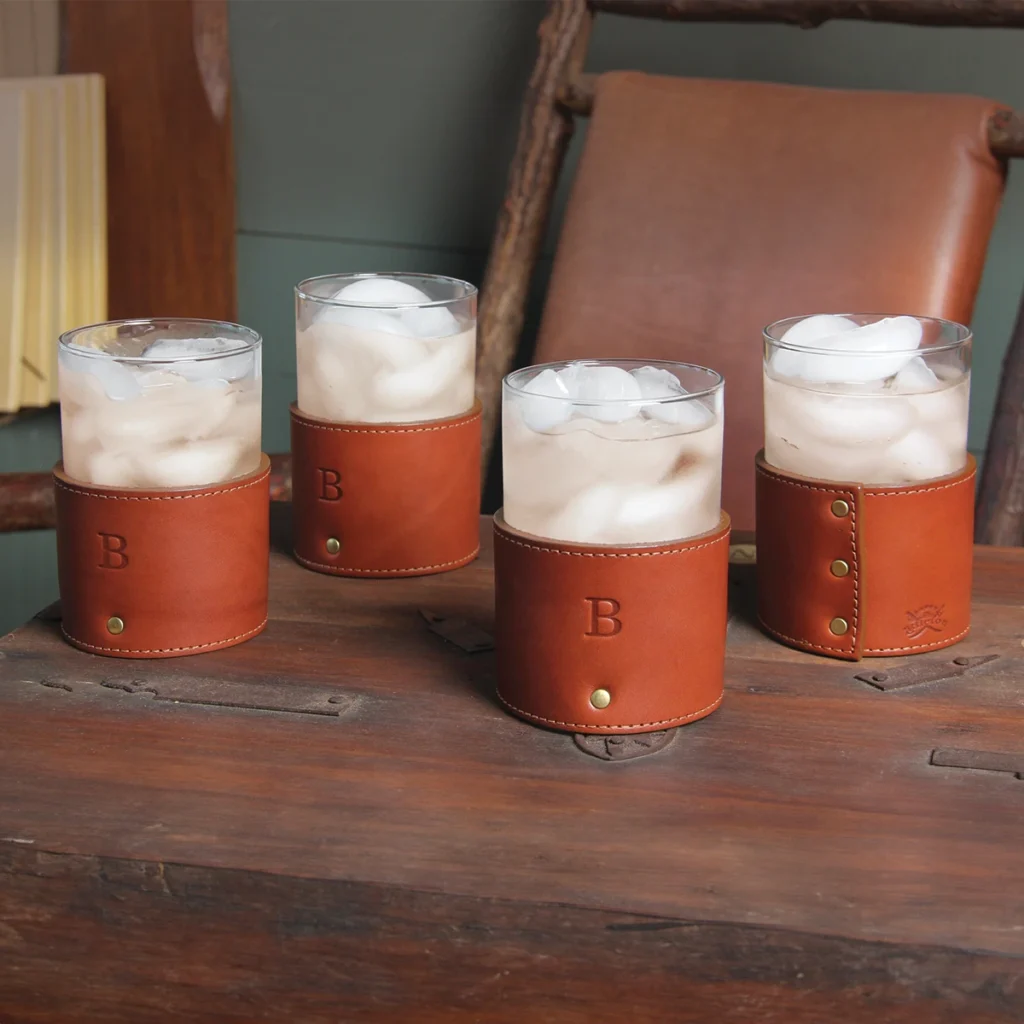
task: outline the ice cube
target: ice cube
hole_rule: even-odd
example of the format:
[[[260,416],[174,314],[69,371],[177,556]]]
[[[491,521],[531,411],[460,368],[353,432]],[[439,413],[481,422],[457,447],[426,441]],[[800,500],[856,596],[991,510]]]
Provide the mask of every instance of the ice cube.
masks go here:
[[[88,461],[88,482],[94,485],[104,487],[133,487],[136,483],[136,474],[131,456],[123,452],[111,452],[101,451],[92,455]]]
[[[529,429],[538,432],[548,431],[569,419],[574,408],[569,400],[575,397],[575,373],[568,374],[547,368],[532,378],[522,389],[525,394],[532,397],[518,396],[515,400],[519,407],[523,421]]]
[[[883,457],[886,476],[893,479],[911,482],[928,480],[952,474],[962,469],[966,459],[964,447],[947,445],[925,430],[916,429],[888,448]]]
[[[122,401],[134,398],[141,394],[142,388],[139,378],[139,374],[127,366],[111,358],[102,356],[69,358],[66,354],[62,354],[62,363],[75,371],[88,375],[102,390],[107,398],[117,401]],[[82,398],[85,399],[85,388],[81,388]]]
[[[653,400],[642,407],[643,415],[668,423],[684,426],[688,430],[699,430],[710,426],[715,416],[699,399],[684,399],[688,393],[672,372],[661,368],[645,366],[632,370],[631,374],[640,386],[642,397]]]
[[[620,532],[618,538],[621,542],[637,542],[654,543],[699,534],[714,528],[719,518],[718,500],[713,493],[717,479],[713,474],[697,473],[688,478],[677,480],[670,484],[640,489],[629,494],[618,509],[616,522]]]
[[[911,316],[897,316],[859,327],[842,329],[837,335],[809,337],[798,335],[795,344],[813,349],[828,350],[819,352],[787,348],[776,348],[770,364],[773,375],[828,383],[865,383],[882,380],[896,374],[914,358],[923,333],[921,323]],[[787,344],[802,324],[798,323],[780,339]]]
[[[458,321],[449,309],[442,306],[429,306],[402,310],[400,314],[402,324],[412,333],[421,338],[441,338],[450,336],[459,332],[460,326]]]
[[[598,484],[578,493],[560,513],[549,521],[549,536],[553,539],[584,543],[599,541],[615,520],[625,495],[621,488],[608,484]]]
[[[576,414],[610,423],[621,422],[636,416],[641,408],[642,394],[640,384],[629,372],[615,366],[596,366],[581,364],[576,375]]]
[[[252,375],[254,371],[254,351],[242,351],[230,356],[220,354],[239,349],[239,340],[215,337],[191,339],[160,339],[147,346],[143,353],[144,357],[156,361],[167,360],[169,365],[165,369],[190,381],[213,380],[237,380]],[[152,367],[140,363],[139,368],[140,372],[152,371]]]
[[[197,487],[220,482],[230,478],[244,447],[241,442],[231,439],[220,439],[192,443],[140,457],[139,461],[151,483],[161,487]]]
[[[799,387],[776,385],[780,392],[772,394],[773,430],[784,438],[803,435],[822,443],[853,446],[896,441],[910,430],[914,419],[913,409],[907,400],[879,391],[878,396],[834,394],[810,391]],[[780,387],[786,387],[784,397]]]
[[[429,303],[431,299],[426,293],[402,280],[375,275],[359,279],[344,286],[332,296],[335,300],[375,307]]]
[[[409,338],[415,333],[403,321],[399,311],[391,311],[355,306],[326,306],[316,321],[317,325],[330,324],[338,324],[372,333],[374,339],[379,335],[392,335]],[[341,343],[342,335],[328,335],[337,343]],[[348,339],[349,335],[345,333],[344,340]]]
[[[915,357],[896,374],[893,381],[893,388],[897,393],[906,394],[931,392],[937,390],[940,386],[938,377],[925,362],[922,357]]]
[[[846,317],[827,314],[819,314],[804,318],[789,328],[779,339],[789,345],[814,348],[821,341],[857,328],[856,322]]]
[[[443,343],[430,357],[408,370],[380,374],[375,385],[375,394],[381,405],[396,409],[406,409],[431,400],[448,388],[464,366],[464,354],[462,346]]]

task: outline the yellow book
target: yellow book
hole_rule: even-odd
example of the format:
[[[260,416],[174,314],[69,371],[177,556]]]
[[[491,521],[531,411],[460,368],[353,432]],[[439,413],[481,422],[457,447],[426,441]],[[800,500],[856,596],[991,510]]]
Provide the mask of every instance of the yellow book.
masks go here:
[[[0,412],[15,412],[20,406],[22,339],[24,312],[25,245],[29,219],[24,196],[28,173],[28,122],[27,101],[23,92],[16,89],[0,89]]]

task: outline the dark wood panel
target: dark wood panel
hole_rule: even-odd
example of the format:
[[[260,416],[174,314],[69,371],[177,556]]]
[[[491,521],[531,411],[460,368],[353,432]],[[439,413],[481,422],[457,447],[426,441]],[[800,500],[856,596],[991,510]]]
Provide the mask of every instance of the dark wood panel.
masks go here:
[[[109,238],[109,313],[111,317],[188,316],[232,320],[236,317],[234,177],[232,146],[226,0],[65,0],[63,7],[63,70],[71,73],[99,72],[106,80]]]
[[[171,1021],[409,1022],[556,1022],[562,1024],[633,1021],[714,1022],[888,1024],[1015,1024],[1021,1004],[1015,986],[1018,965],[998,957],[936,947],[907,947],[724,923],[688,921],[527,902],[510,892],[502,899],[479,899],[369,885],[132,860],[56,855],[0,842],[0,1007],[7,1023],[78,1020],[159,1024]]]

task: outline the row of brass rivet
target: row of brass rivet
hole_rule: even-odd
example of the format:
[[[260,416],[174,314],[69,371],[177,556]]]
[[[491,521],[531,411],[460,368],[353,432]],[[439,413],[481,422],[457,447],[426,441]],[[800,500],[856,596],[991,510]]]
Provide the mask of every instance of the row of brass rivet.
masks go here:
[[[836,616],[831,621],[829,625],[830,632],[834,635],[840,636],[846,634],[850,628],[847,620],[840,616]],[[841,559],[836,559],[831,563],[830,570],[835,577],[844,577],[851,571],[848,563]],[[831,509],[832,514],[838,518],[842,518],[849,514],[850,508],[848,503],[841,499],[837,499],[832,502]]]

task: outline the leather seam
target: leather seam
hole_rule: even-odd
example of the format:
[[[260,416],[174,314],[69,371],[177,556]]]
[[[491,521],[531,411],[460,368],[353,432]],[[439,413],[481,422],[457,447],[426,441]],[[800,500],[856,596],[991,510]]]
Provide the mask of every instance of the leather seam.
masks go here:
[[[429,565],[406,568],[390,569],[373,569],[338,566],[307,559],[295,552],[295,557],[301,564],[312,567],[328,569],[333,571],[375,575],[386,574],[395,574],[415,572],[422,572],[427,570],[443,568],[465,564],[477,557],[480,550],[479,546],[469,554],[451,561]]]
[[[520,714],[548,724],[564,726],[572,728],[596,728],[621,730],[643,728],[662,725],[666,726],[690,720],[712,710],[721,704],[724,694],[707,706],[687,715],[657,721],[627,725],[604,725],[595,722],[585,723],[573,723],[549,718],[518,708],[497,691],[497,696],[509,709]]]
[[[829,652],[848,654],[855,653],[850,648],[832,647],[814,643],[810,641],[793,637],[767,624],[759,614],[758,621],[765,630],[773,635],[785,640],[791,643]]]
[[[806,645],[820,650],[841,653],[856,653],[859,627],[859,558],[856,521],[857,509],[856,492],[840,486],[818,486],[793,481],[784,475],[770,472],[757,465],[756,470],[767,478],[783,486],[803,489],[847,498],[849,502],[850,534],[853,586],[853,607],[851,629],[849,637],[850,647],[830,647],[791,637],[772,629],[762,622],[766,629],[793,643]],[[957,486],[952,484],[944,486]]]
[[[548,554],[553,554],[592,558],[623,558],[652,557],[677,554],[684,554],[701,550],[728,540],[730,534],[727,532],[722,536],[698,545],[661,551],[611,552],[571,551],[563,549],[532,544],[514,539],[506,535],[500,535],[502,540],[507,543]]]
[[[870,497],[885,496],[906,496],[925,493],[935,493],[942,490],[965,486],[973,480],[976,474],[972,472],[971,474],[955,482],[937,486],[916,488],[908,490],[886,491],[876,491],[865,487],[864,491],[865,495]]]
[[[959,633],[951,637],[941,639],[928,644],[923,644],[900,647],[876,648],[866,648],[864,653],[880,653],[929,650],[936,648],[936,645],[947,646],[967,635],[970,630],[970,625]]]
[[[440,431],[459,428],[473,424],[481,416],[479,414],[462,421],[437,426],[409,428],[392,428],[386,429],[370,427],[351,427],[331,426],[312,423],[303,419],[298,420],[301,426],[312,429],[330,432],[335,432],[365,434],[398,434]]]
[[[70,486],[56,479],[54,481],[55,486],[75,495],[103,500],[138,501],[157,501],[198,499],[218,497],[222,495],[250,488],[264,483],[269,476],[268,472],[256,479],[247,483],[218,490],[195,494],[172,494],[151,496],[139,495],[117,495],[86,490]]]
[[[61,625],[61,632],[68,639],[74,643],[91,650],[111,652],[123,654],[146,653],[168,653],[186,651],[197,651],[204,650],[230,642],[243,640],[260,632],[269,623],[266,616],[258,626],[239,635],[198,645],[153,649],[144,649],[109,647],[91,644],[73,636]]]

